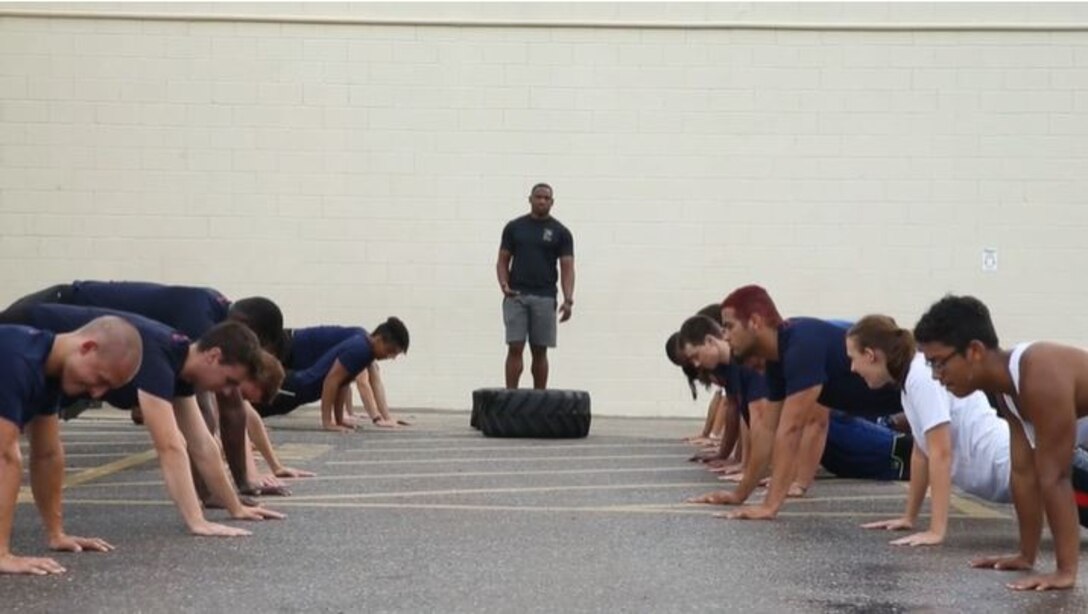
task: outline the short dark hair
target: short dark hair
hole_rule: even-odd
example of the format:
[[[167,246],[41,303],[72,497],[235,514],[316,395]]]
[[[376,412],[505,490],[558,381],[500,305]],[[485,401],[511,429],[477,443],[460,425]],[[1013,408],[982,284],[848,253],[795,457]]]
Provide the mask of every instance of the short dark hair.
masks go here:
[[[701,345],[707,336],[721,336],[722,329],[719,323],[709,317],[701,315],[697,315],[687,319],[681,327],[678,340],[678,346],[682,348],[686,344],[696,345]]]
[[[989,349],[997,349],[999,342],[989,311],[984,303],[972,296],[962,296],[946,295],[930,307],[918,322],[914,330],[914,337],[918,343],[940,343],[952,347],[958,352],[963,352],[971,342],[977,340]]]
[[[221,363],[229,365],[243,365],[248,371],[251,378],[260,373],[262,368],[261,349],[258,339],[254,332],[240,322],[232,321],[225,321],[213,327],[206,332],[197,340],[196,344],[198,351],[205,351],[215,348],[219,348],[221,353]]]
[[[283,314],[279,307],[270,299],[263,297],[248,297],[232,303],[229,308],[227,318],[241,323],[249,327],[256,335],[263,347],[275,348],[282,343],[283,329]]]
[[[720,303],[713,303],[703,308],[696,312],[696,315],[700,315],[705,316],[720,324],[722,320],[721,315],[722,309]]]
[[[262,398],[262,403],[268,404],[275,398],[282,386],[285,378],[285,371],[281,362],[272,354],[263,350],[259,350],[260,367],[253,377],[261,392]]]
[[[409,348],[410,339],[408,330],[403,322],[399,318],[391,316],[384,322],[375,328],[373,334],[381,339],[388,344],[392,345],[399,349],[406,354]]]
[[[530,196],[539,188],[544,188],[548,189],[548,191],[554,195],[554,191],[552,187],[547,183],[542,182],[537,184],[533,185],[530,191]]]

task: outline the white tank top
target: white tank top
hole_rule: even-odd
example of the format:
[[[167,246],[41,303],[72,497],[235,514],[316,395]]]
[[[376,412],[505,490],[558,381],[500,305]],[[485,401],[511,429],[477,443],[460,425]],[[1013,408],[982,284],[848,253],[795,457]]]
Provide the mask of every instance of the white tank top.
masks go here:
[[[1018,397],[1020,391],[1020,365],[1023,353],[1035,342],[1025,342],[1015,346],[1010,356],[1009,369],[1014,388]],[[1023,427],[1028,440],[1032,448],[1036,447],[1035,427],[1023,419],[1016,405],[1014,398],[1006,393],[1002,396],[1009,411],[1019,420]],[[1088,418],[1077,419],[1076,428],[1077,445],[1083,445],[1088,442]]]

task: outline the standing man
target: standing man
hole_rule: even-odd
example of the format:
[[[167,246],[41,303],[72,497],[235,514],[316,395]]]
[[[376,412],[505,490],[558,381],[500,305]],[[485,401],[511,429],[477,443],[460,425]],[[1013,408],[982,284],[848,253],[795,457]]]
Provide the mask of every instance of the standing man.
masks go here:
[[[503,230],[496,269],[499,285],[504,295],[503,314],[508,351],[505,366],[506,388],[517,389],[523,369],[523,352],[527,337],[530,344],[534,389],[546,389],[549,369],[546,349],[556,346],[557,334],[556,311],[560,322],[566,322],[572,315],[574,283],[574,254],[572,233],[549,213],[554,203],[552,187],[544,182],[533,186],[529,197],[530,213],[508,222]],[[564,300],[558,306],[556,282],[561,281]],[[559,276],[555,267],[558,260]]]

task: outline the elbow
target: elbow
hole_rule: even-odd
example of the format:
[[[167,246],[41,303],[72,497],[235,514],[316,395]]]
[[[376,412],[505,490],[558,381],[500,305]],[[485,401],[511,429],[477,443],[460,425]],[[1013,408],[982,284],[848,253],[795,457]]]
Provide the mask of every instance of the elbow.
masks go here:
[[[929,464],[943,465],[951,465],[952,458],[952,454],[949,448],[941,446],[931,447],[927,455]]]
[[[1056,466],[1052,467],[1039,468],[1038,475],[1039,484],[1041,489],[1046,490],[1054,488],[1059,488],[1064,485],[1070,486],[1072,477],[1068,467],[1062,467]]]
[[[0,454],[0,465],[3,469],[0,474],[9,475],[21,475],[22,467],[22,457],[19,448],[17,444],[14,444]]]
[[[779,436],[788,438],[799,437],[803,430],[803,424],[793,421],[783,422],[778,429]]]
[[[160,458],[176,455],[184,455],[186,452],[186,444],[180,433],[177,433],[165,438],[155,441],[154,447]]]

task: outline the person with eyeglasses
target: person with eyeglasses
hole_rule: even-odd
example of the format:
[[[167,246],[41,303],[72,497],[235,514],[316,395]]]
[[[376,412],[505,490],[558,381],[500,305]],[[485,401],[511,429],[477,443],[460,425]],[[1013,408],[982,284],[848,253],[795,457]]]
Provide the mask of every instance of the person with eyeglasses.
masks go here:
[[[866,529],[909,530],[914,529],[927,490],[932,489],[931,517],[928,529],[891,541],[892,545],[924,546],[942,544],[947,534],[952,485],[988,501],[1007,503],[1011,500],[1009,481],[1011,469],[1008,425],[994,410],[985,394],[976,391],[961,399],[956,398],[931,377],[931,368],[940,369],[939,364],[929,365],[923,354],[918,352],[911,332],[898,326],[894,319],[883,315],[869,315],[858,321],[847,333],[846,346],[852,368],[872,389],[894,384],[900,391],[904,410],[916,443],[910,462],[912,466],[910,488],[905,513],[900,518],[863,524]]]
[[[1010,556],[981,557],[972,561],[972,567],[1024,571],[1034,568],[1041,538],[1044,514],[1053,536],[1057,567],[1053,573],[1032,575],[1006,584],[1013,590],[1071,589],[1076,583],[1080,540],[1077,505],[1070,473],[1076,446],[1088,442],[1088,431],[1077,421],[1088,416],[1088,351],[1050,342],[1020,343],[1010,350],[1001,349],[988,307],[976,297],[947,295],[932,305],[917,323],[913,334],[934,375],[951,394],[963,398],[979,390],[994,397],[1010,428],[1011,490],[1019,527],[1019,552]]]
[[[752,462],[763,472],[773,455],[773,474],[765,499],[761,505],[743,507],[729,514],[730,519],[774,519],[786,497],[794,470],[801,483],[814,476],[824,446],[819,438],[820,426],[826,438],[830,407],[857,416],[874,418],[903,412],[898,392],[890,386],[872,391],[857,374],[851,372],[845,348],[846,329],[833,323],[813,318],[798,317],[784,320],[767,291],[758,285],[747,285],[732,291],[721,304],[726,341],[730,346],[737,361],[744,364],[754,360],[764,360],[770,408],[769,423],[774,431],[773,444],[756,445],[759,438],[753,437]],[[805,438],[816,437],[818,445],[806,445]]]

